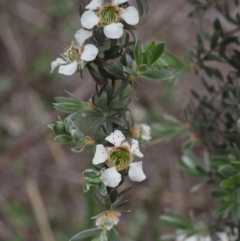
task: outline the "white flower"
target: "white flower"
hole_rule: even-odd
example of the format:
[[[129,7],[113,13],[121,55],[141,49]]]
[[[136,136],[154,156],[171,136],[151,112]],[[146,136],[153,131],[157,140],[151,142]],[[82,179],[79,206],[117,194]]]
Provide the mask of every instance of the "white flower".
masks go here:
[[[132,137],[139,140],[139,141],[143,142],[147,142],[151,140],[151,130],[150,126],[149,126],[145,124],[136,124],[138,125],[134,125],[134,126],[130,131]]]
[[[110,230],[114,227],[113,226],[118,224],[119,222],[119,216],[121,216],[121,213],[117,211],[112,210],[108,210],[99,215],[95,217],[96,219],[96,226],[100,227],[104,227],[108,230]]]
[[[141,124],[140,127],[140,140],[145,141],[146,141],[146,142],[151,140],[151,130],[150,126],[149,126],[145,124]]]
[[[79,65],[82,70],[87,62],[95,59],[98,53],[98,50],[95,45],[89,44],[84,45],[84,41],[90,37],[92,36],[92,32],[87,30],[81,29],[77,31],[75,35],[76,43],[73,41],[70,46],[65,49],[65,51],[61,56],[64,58],[58,58],[54,61],[51,64],[51,74],[55,68],[59,66],[60,66],[58,72],[65,75],[70,75],[74,74],[77,70]]]
[[[99,25],[103,27],[104,34],[111,39],[116,39],[120,38],[123,34],[123,29],[124,25],[120,21],[123,19],[127,24],[132,25],[136,25],[139,21],[139,16],[138,12],[136,8],[132,6],[125,8],[119,7],[119,5],[129,1],[127,0],[113,0],[109,3],[103,4],[103,0],[92,0],[86,7],[87,11],[82,14],[81,21],[82,26],[88,29],[92,29],[94,26]]]
[[[114,187],[118,186],[121,181],[121,174],[118,172],[125,170],[129,168],[128,174],[129,178],[133,181],[140,182],[147,178],[146,177],[142,169],[142,162],[134,162],[134,156],[143,157],[143,155],[139,149],[139,142],[133,138],[131,142],[131,147],[127,142],[123,142],[125,138],[122,132],[116,129],[114,132],[105,138],[109,142],[115,146],[111,147],[107,147],[107,148],[100,144],[96,146],[96,151],[93,160],[93,164],[96,165],[106,162],[109,168],[104,171],[101,176],[101,180],[105,185],[110,187]]]

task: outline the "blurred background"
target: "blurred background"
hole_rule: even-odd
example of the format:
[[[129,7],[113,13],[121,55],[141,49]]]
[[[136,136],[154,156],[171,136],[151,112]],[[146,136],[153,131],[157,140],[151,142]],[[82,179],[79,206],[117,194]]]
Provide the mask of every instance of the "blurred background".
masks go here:
[[[87,0],[0,0],[0,106],[1,110],[0,131],[0,240],[23,241],[64,241],[68,240],[77,233],[86,228],[94,227],[94,221],[89,218],[101,212],[105,209],[93,200],[92,193],[82,194],[82,188],[85,182],[82,173],[89,165],[93,152],[88,148],[81,154],[72,153],[69,146],[61,146],[53,141],[53,136],[47,125],[56,121],[58,115],[66,117],[53,108],[54,97],[61,96],[67,96],[65,90],[73,93],[86,101],[90,98],[94,91],[94,82],[85,70],[83,79],[77,74],[70,77],[65,77],[55,72],[50,75],[50,64],[63,50],[63,46],[70,43],[75,33],[80,27],[80,20],[78,10],[80,4],[86,5]],[[194,194],[190,194],[191,187],[198,183],[198,179],[189,177],[180,171],[177,164],[177,159],[181,154],[181,139],[168,145],[163,143],[141,148],[144,155],[144,169],[147,176],[147,180],[139,184],[134,183],[127,209],[132,209],[131,213],[124,214],[117,228],[123,240],[128,241],[155,240],[163,233],[170,231],[160,225],[159,216],[166,209],[170,209],[181,214],[189,215],[189,210],[193,210],[195,214],[205,219],[204,213],[210,208],[212,204],[207,191],[203,190]],[[189,47],[194,46],[196,33],[200,30],[198,24],[191,21],[187,16],[192,7],[184,0],[149,0],[150,8],[148,15],[143,16],[137,28],[136,35],[146,45],[153,40],[157,42],[166,42],[166,48],[182,59]],[[189,74],[177,87],[172,84],[148,80],[140,80],[139,85],[141,96],[140,101],[132,103],[131,107],[137,122],[150,124],[160,121],[164,113],[174,115],[184,122],[183,108],[187,103],[190,88],[201,88],[194,74]],[[211,13],[207,17],[211,20]],[[86,135],[87,130],[82,129]]]

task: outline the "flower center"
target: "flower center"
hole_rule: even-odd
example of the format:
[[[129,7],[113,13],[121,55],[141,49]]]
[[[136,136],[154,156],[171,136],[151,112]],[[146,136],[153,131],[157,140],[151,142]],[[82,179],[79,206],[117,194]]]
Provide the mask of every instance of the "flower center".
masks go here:
[[[76,45],[73,41],[70,47],[66,46],[65,51],[62,55],[62,56],[66,61],[71,63],[72,62],[80,60],[81,53],[81,49],[80,46]]]
[[[121,148],[115,148],[117,149],[113,151],[110,156],[109,162],[110,166],[115,167],[116,167],[118,171],[125,170],[129,165],[131,161],[131,155],[129,151],[125,149]]]
[[[99,11],[100,23],[101,26],[105,26],[110,24],[113,23],[119,22],[120,18],[120,13],[118,7],[112,5],[108,3]]]

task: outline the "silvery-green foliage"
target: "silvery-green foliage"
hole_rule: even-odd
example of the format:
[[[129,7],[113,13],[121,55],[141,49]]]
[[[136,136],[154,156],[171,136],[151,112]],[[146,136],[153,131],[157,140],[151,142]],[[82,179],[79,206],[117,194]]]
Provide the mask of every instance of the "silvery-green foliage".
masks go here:
[[[223,234],[229,236],[228,240],[239,240],[240,235],[237,231],[240,223],[239,189],[240,179],[240,135],[239,130],[240,109],[239,105],[240,97],[240,42],[239,38],[240,28],[240,8],[238,0],[224,1],[208,1],[186,0],[193,5],[194,9],[190,14],[190,17],[199,19],[201,24],[204,20],[204,13],[211,8],[215,8],[219,15],[214,19],[211,30],[207,31],[203,28],[200,34],[197,35],[197,42],[195,47],[188,52],[189,70],[193,69],[204,87],[204,92],[200,92],[194,89],[191,92],[192,97],[184,111],[186,118],[185,124],[180,123],[167,120],[166,123],[156,123],[153,127],[155,134],[161,140],[170,141],[180,135],[187,140],[183,145],[183,153],[179,160],[179,164],[182,170],[188,174],[199,178],[199,184],[191,189],[195,191],[209,183],[213,189],[211,193],[213,198],[217,199],[219,206],[207,215],[212,216],[211,224],[206,222],[202,231],[196,231],[195,228],[197,221],[192,219],[192,225],[186,225],[184,218],[173,214],[167,214],[161,217],[162,221],[166,224],[180,230],[185,237],[199,235],[218,240],[216,237]],[[230,30],[225,30],[226,21],[231,26]],[[199,158],[199,149],[203,151],[203,155]],[[233,6],[236,11],[229,11]],[[225,72],[220,66],[224,66]]]

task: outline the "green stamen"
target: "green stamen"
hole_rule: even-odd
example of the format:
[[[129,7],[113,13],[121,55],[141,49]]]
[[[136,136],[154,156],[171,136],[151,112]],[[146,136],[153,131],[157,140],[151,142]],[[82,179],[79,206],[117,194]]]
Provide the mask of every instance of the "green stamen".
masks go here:
[[[114,6],[108,4],[104,6],[103,9],[100,10],[99,14],[100,20],[100,24],[101,26],[105,26],[111,24],[111,23],[115,23],[119,22],[120,18],[120,14],[118,8]]]
[[[78,48],[74,47],[73,46],[69,52],[68,51],[68,56],[69,60],[73,62],[73,61],[77,60],[80,56],[80,53]]]
[[[81,49],[74,43],[72,43],[70,47],[67,47],[66,45],[65,51],[62,55],[62,56],[66,61],[70,63],[80,59],[81,53]]]
[[[112,166],[116,167],[118,171],[120,171],[126,169],[129,165],[131,161],[131,154],[126,150],[121,148],[117,148],[110,156],[110,166]]]

